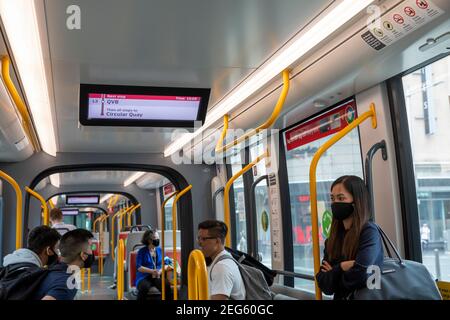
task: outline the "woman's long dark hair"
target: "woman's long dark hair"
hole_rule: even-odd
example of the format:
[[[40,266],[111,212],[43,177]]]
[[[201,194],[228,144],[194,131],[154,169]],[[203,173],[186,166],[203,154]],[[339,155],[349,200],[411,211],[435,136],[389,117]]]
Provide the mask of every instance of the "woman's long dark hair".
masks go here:
[[[370,198],[364,181],[359,177],[350,175],[346,175],[339,178],[332,183],[331,190],[338,184],[342,183],[345,189],[352,195],[354,204],[353,221],[350,228],[346,233],[343,222],[336,219],[332,220],[330,235],[327,241],[327,253],[330,261],[343,258],[346,260],[355,260],[359,243],[359,239],[362,228],[369,221],[370,215],[370,208],[369,204]]]

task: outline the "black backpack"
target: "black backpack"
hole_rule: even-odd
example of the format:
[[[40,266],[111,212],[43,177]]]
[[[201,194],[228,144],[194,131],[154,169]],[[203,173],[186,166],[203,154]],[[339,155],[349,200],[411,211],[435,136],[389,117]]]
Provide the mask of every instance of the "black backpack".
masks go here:
[[[41,283],[48,273],[48,269],[44,269],[31,263],[16,263],[0,269],[0,300],[29,300],[33,298],[33,296]]]
[[[273,284],[275,276],[277,275],[277,273],[263,264],[259,261],[248,254],[237,250],[232,249],[228,247],[225,247],[225,250],[229,252],[235,260],[244,265],[250,266],[260,270],[263,274],[266,281],[269,287]]]

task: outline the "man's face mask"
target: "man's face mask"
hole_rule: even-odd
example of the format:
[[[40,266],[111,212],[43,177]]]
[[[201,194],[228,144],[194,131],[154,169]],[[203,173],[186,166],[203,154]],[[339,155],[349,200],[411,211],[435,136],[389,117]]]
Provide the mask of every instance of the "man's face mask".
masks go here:
[[[89,254],[85,252],[82,252],[87,255],[87,257],[84,261],[83,264],[83,268],[90,268],[92,265],[95,259],[94,255],[93,253]]]
[[[54,254],[52,255],[48,255],[47,265],[49,266],[55,264],[58,260],[58,256],[54,249],[48,249]]]

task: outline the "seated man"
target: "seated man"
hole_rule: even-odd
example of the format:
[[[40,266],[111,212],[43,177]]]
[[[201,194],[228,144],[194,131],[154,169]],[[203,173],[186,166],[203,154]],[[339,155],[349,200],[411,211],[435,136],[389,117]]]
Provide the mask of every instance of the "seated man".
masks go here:
[[[60,243],[59,248],[61,254],[59,263],[53,266],[46,277],[40,285],[33,299],[44,300],[73,300],[77,292],[77,288],[74,271],[79,272],[81,268],[90,268],[94,260],[94,257],[91,246],[93,236],[91,232],[83,229],[78,229],[68,232],[62,236]]]
[[[52,227],[58,231],[61,235],[63,235],[67,232],[76,229],[76,226],[75,226],[71,224],[67,224],[63,222],[63,216],[62,211],[58,208],[52,208],[50,212],[49,217]]]
[[[162,251],[159,245],[159,236],[157,232],[150,229],[145,232],[142,239],[142,243],[146,246],[138,250],[136,261],[136,286],[138,290],[138,300],[146,300],[149,289],[153,286],[157,288],[160,292],[162,289],[162,281],[160,277],[162,272]],[[166,276],[165,283],[165,289],[166,299],[171,300],[173,299],[172,293],[168,279]]]
[[[215,220],[209,220],[203,222],[198,225],[198,243],[207,260],[210,259],[212,262],[208,268],[209,291],[211,300],[224,300],[228,299],[239,300],[244,300],[246,296],[246,292],[243,280],[239,268],[233,260],[229,259],[224,259],[216,262],[219,257],[223,255],[230,255],[225,249],[224,243],[228,229],[224,222]]]
[[[57,261],[56,247],[61,237],[57,231],[47,226],[44,225],[33,228],[29,234],[27,244],[28,244],[27,248],[22,248],[17,250],[12,253],[5,256],[3,262],[3,267],[12,266],[21,263],[28,263],[33,264],[38,267],[42,267],[46,265],[50,265]]]

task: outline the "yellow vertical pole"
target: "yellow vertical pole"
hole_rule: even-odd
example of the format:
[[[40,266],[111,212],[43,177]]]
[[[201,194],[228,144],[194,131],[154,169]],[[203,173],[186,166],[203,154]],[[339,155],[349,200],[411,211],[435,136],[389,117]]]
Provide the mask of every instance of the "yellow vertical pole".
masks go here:
[[[49,215],[48,208],[44,199],[40,194],[33,190],[28,187],[25,187],[25,190],[33,196],[40,201],[42,206],[44,219],[43,224],[48,226],[49,224]]]
[[[206,265],[205,259],[203,253],[199,250],[193,250],[189,256],[188,265],[188,300],[208,300],[209,296],[208,289],[208,281]]]
[[[81,292],[84,293],[85,287],[85,269],[83,268],[81,268]]]
[[[15,191],[16,195],[16,246],[16,250],[21,248],[22,246],[22,192],[19,186],[15,180],[14,179],[4,172],[0,170],[0,177],[7,181],[10,185],[11,184]]]
[[[229,231],[226,236],[226,241],[225,245],[228,247],[231,247],[231,238],[230,233],[231,235],[230,222],[230,216],[229,193],[233,182],[254,166],[260,161],[264,158],[270,156],[267,149],[265,152],[247,165],[232,177],[226,184],[224,191],[224,221],[227,226]]]
[[[314,265],[314,274],[318,273],[320,269],[320,259],[319,236],[318,218],[317,199],[316,172],[318,162],[323,153],[357,126],[368,118],[372,117],[372,127],[376,128],[377,126],[375,106],[372,102],[370,106],[370,110],[364,113],[352,122],[321,146],[315,154],[311,162],[309,175],[310,179],[311,214],[312,228],[313,251]],[[322,294],[317,282],[315,281],[316,300],[322,300]]]
[[[184,189],[177,194],[174,200],[172,207],[172,213],[173,235],[173,252],[174,270],[173,275],[174,279],[173,283],[174,287],[174,296],[173,294],[174,300],[178,299],[177,277],[177,259],[176,242],[177,220],[177,203],[180,198],[190,190],[192,189],[192,185],[190,185]]]
[[[88,268],[87,271],[87,278],[88,276],[87,285],[87,289],[89,293],[91,290],[91,268]]]

